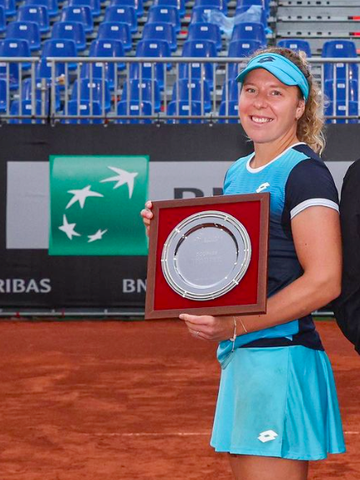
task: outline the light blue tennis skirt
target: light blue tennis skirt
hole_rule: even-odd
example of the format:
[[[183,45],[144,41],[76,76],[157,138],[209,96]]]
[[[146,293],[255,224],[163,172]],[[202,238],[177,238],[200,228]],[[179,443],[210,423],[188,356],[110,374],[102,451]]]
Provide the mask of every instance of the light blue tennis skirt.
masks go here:
[[[216,451],[240,454],[278,457],[300,460],[317,460],[326,458],[328,453],[341,453],[345,451],[344,441],[335,385],[330,363],[325,352],[311,349],[301,346],[289,347],[239,348],[234,352],[232,360],[222,372],[211,443]]]

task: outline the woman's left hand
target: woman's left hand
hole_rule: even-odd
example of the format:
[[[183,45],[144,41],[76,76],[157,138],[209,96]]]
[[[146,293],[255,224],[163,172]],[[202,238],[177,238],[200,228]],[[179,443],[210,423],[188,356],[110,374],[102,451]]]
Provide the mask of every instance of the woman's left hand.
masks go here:
[[[232,317],[216,317],[208,315],[201,315],[201,316],[185,314],[182,314],[178,317],[185,322],[190,334],[194,337],[210,341],[219,342],[230,339],[233,335],[234,327],[234,322]]]

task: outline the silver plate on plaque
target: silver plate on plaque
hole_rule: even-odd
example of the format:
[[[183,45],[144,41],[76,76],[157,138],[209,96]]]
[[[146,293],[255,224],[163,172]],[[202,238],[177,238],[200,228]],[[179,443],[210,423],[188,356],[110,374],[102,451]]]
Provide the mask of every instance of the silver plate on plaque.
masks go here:
[[[220,211],[210,210],[189,216],[178,224],[169,235],[163,247],[161,260],[162,270],[165,278],[170,287],[181,296],[192,300],[203,301],[215,299],[223,295],[240,283],[248,268],[251,257],[251,241],[247,231],[240,221],[231,215]]]

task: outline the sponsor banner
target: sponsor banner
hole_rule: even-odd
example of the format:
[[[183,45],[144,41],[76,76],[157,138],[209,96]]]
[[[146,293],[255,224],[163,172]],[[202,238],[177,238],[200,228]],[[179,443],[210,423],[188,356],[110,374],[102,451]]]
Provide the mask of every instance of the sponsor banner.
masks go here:
[[[49,186],[49,162],[8,162],[7,203],[6,228],[6,249],[49,249],[49,218],[50,205]],[[154,200],[175,199],[217,195],[222,193],[222,185],[225,173],[233,162],[149,162],[149,193],[148,198]],[[351,162],[326,162],[334,178],[340,194],[343,177]],[[139,215],[143,203],[139,202],[130,219],[130,225],[135,224],[140,227],[141,235],[143,235],[143,229]],[[65,206],[72,197],[69,193],[64,202]],[[78,212],[81,212],[80,205],[76,205]],[[67,220],[73,223],[72,217]],[[59,222],[61,226],[61,210]],[[102,230],[108,226],[104,224]]]
[[[50,163],[50,230],[49,255],[147,255],[147,239],[139,213],[147,198],[148,170],[148,157],[142,156],[50,156]]]

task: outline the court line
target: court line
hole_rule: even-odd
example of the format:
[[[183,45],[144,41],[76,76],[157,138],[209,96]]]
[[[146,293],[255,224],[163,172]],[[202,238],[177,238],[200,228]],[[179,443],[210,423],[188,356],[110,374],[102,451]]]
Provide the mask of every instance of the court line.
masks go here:
[[[119,433],[115,432],[111,433],[106,433],[94,432],[95,433],[78,432],[82,435],[106,436],[113,437],[149,437],[172,436],[184,436],[182,437],[191,436],[211,436],[211,431],[208,432],[163,432],[165,433],[157,432],[129,432]],[[349,435],[359,435],[360,432],[356,431],[344,431],[344,434]]]

